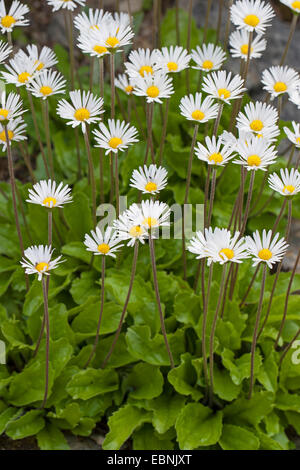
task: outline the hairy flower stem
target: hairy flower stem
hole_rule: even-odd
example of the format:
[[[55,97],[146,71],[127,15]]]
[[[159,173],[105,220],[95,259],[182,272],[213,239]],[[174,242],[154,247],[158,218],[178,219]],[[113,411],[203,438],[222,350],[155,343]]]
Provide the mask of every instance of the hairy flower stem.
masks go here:
[[[211,189],[210,196],[210,200],[208,218],[208,227],[210,226],[211,222],[212,215],[213,209],[214,199],[215,195],[216,183],[216,172],[217,172],[216,168],[213,169],[212,178]]]
[[[294,154],[296,147],[294,144],[291,149],[291,150],[287,163],[287,167],[288,169],[290,165],[291,165]]]
[[[117,219],[119,216],[119,211],[120,213],[119,206],[120,195],[119,190],[119,178],[118,159],[118,153],[115,153],[115,157],[114,155],[115,161],[115,186],[116,204],[116,213]]]
[[[31,178],[32,183],[35,183],[36,181],[36,180],[31,163],[28,151],[28,146],[25,144],[23,148],[22,142],[18,142],[20,143],[18,145],[23,158]]]
[[[214,136],[216,137],[217,135],[220,122],[222,114],[224,107],[224,103],[221,102],[219,105],[218,114],[214,124],[213,135]]]
[[[295,13],[293,13],[293,16],[290,29],[288,40],[285,48],[280,62],[280,66],[282,66],[284,64],[292,39],[294,35],[299,15]]]
[[[206,42],[208,26],[209,22],[210,13],[212,4],[212,0],[207,0],[207,6],[205,20],[203,34],[203,43],[205,43]]]
[[[16,189],[16,184],[15,180],[13,163],[10,140],[7,127],[5,124],[4,128],[6,144],[7,144],[7,150],[8,168],[9,174],[12,193],[13,208],[14,212],[16,228],[19,241],[20,249],[22,256],[24,256],[24,246],[22,234],[19,219],[17,206]],[[27,292],[29,289],[29,283],[28,276],[29,275],[25,274],[26,286]]]
[[[103,314],[104,305],[104,301],[105,295],[104,296],[105,278],[105,257],[103,254],[102,259],[101,282],[101,299],[100,312],[97,327],[96,335],[92,350],[86,363],[83,368],[87,368],[95,354],[99,339],[100,330]]]
[[[47,149],[48,157],[50,168],[51,178],[54,179],[54,168],[53,157],[51,140],[50,131],[49,111],[48,100],[46,99],[47,100],[43,100],[42,104],[43,118],[45,127],[46,137]]]
[[[133,260],[130,280],[128,292],[122,312],[117,331],[114,338],[111,346],[109,351],[104,360],[101,366],[102,370],[106,366],[113,352],[121,332],[122,327],[126,313],[131,294],[133,286],[136,270],[138,254],[139,243],[137,239],[135,242]]]
[[[224,45],[227,49],[228,44],[228,40],[230,31],[231,20],[230,19],[230,11],[231,7],[233,4],[233,0],[229,0],[228,9],[228,11],[226,25],[224,39]]]
[[[233,270],[233,264],[235,263],[231,263],[229,268],[225,283],[223,299],[222,304],[220,317],[223,319],[224,314],[226,305],[227,296],[227,292],[230,278],[232,274]]]
[[[174,368],[174,362],[172,353],[168,342],[163,313],[162,310],[158,283],[157,274],[155,251],[153,239],[150,230],[149,237],[149,243],[151,262],[152,266],[153,280],[156,297],[157,305],[159,312],[161,327],[167,352],[169,357],[170,363],[171,368]]]
[[[192,20],[193,4],[193,0],[189,0],[188,15],[188,23],[187,42],[186,48],[188,52],[189,53],[190,53],[191,43],[191,28]],[[190,71],[189,66],[186,70],[186,82],[187,92],[189,95],[190,91]]]
[[[45,280],[45,276],[42,276],[42,284],[44,303],[44,313],[46,329],[46,358],[45,365],[46,363],[45,370],[45,389],[43,401],[41,407],[42,408],[44,408],[46,404],[48,396],[49,376],[49,360],[50,338],[50,326],[49,322],[48,299],[48,295],[47,288]]]
[[[264,262],[261,288],[259,301],[258,308],[256,316],[255,326],[253,336],[251,348],[251,357],[250,380],[250,386],[248,398],[250,400],[252,396],[253,389],[254,383],[254,378],[255,352],[257,341],[257,336],[259,325],[262,309],[263,300],[265,287],[267,268],[267,264],[265,263]]]
[[[96,187],[94,169],[91,152],[88,133],[87,129],[86,127],[84,134],[84,138],[87,152],[89,169],[90,180],[91,184],[92,193],[93,221],[95,227],[96,225]]]
[[[258,264],[254,273],[252,277],[246,292],[239,305],[240,309],[242,308],[245,303],[247,298],[254,283],[256,279],[257,275],[259,271],[259,264]]]
[[[266,186],[267,181],[269,173],[269,167],[264,173],[264,177],[261,184],[259,191],[256,197],[256,198],[251,206],[249,214],[250,217],[257,206],[260,201],[261,197]]]
[[[179,15],[179,0],[176,0],[176,41],[179,46],[180,43],[180,32]]]
[[[245,231],[249,214],[250,207],[253,191],[254,182],[255,176],[255,170],[252,170],[251,173],[250,182],[249,187],[248,194],[244,216],[242,226],[240,232],[240,237],[242,237]]]
[[[115,117],[115,55],[116,54],[112,53],[110,55],[110,73],[111,93],[111,119],[114,119]]]
[[[94,75],[94,69],[95,59],[96,58],[92,57],[90,59],[90,70],[89,72],[90,76],[89,89],[91,93],[93,91]]]
[[[202,329],[202,346],[203,368],[206,388],[206,397],[207,399],[209,384],[209,379],[207,359],[206,346],[206,337],[207,323],[208,309],[210,297],[210,293],[213,273],[213,262],[209,267],[208,281],[207,288],[207,292],[205,298],[204,308],[203,312]]]
[[[159,156],[158,166],[160,166],[162,164],[164,148],[167,130],[168,119],[169,113],[169,107],[170,101],[168,98],[166,101],[165,107],[165,111],[164,115],[163,124],[162,136],[160,145]]]
[[[218,18],[217,25],[216,35],[216,39],[215,43],[217,44],[219,42],[221,26],[222,22],[222,16],[224,4],[224,0],[219,0]]]
[[[31,110],[31,114],[33,121],[35,131],[37,139],[39,144],[40,150],[45,168],[46,174],[48,178],[50,178],[50,174],[47,162],[47,160],[42,142],[41,136],[37,122],[37,118],[35,109],[32,97],[29,91],[27,89],[27,93],[30,106]]]
[[[183,266],[184,278],[186,281],[187,275],[187,263],[186,258],[185,235],[185,206],[188,202],[189,193],[191,181],[192,169],[192,165],[195,147],[199,126],[197,123],[194,128],[194,132],[191,146],[189,159],[187,173],[186,184],[186,188],[183,208],[182,219],[182,254]]]
[[[147,103],[146,106],[146,112],[147,132],[147,141],[146,152],[144,160],[144,165],[147,164],[148,157],[149,153],[150,150],[151,152],[151,159],[153,164],[155,163],[154,152],[153,142],[152,131],[153,116],[154,108],[154,103]]]
[[[73,91],[75,88],[75,63],[74,48],[73,27],[73,14],[71,10],[65,10],[65,23],[67,31],[68,37],[69,47],[70,67],[71,87]]]
[[[286,197],[285,197],[279,214],[276,219],[276,220],[272,229],[272,236],[274,235],[282,218],[284,212],[288,201]]]
[[[216,309],[212,325],[210,337],[209,348],[209,361],[210,379],[209,402],[210,408],[213,404],[214,382],[213,365],[214,367],[214,340],[217,322],[222,301],[224,290],[226,274],[226,264],[224,264],[222,271],[222,275],[221,280],[218,300]]]

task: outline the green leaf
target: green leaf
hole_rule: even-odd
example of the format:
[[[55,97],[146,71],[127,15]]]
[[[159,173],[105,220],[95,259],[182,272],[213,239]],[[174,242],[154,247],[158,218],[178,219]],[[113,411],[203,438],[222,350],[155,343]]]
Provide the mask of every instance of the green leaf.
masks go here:
[[[236,385],[232,380],[228,371],[223,369],[223,370],[218,369],[215,365],[214,370],[214,391],[220,398],[224,400],[231,401],[238,397],[241,390],[241,385]]]
[[[168,379],[169,381],[177,392],[183,395],[190,395],[197,402],[203,395],[201,391],[197,387],[197,376],[196,371],[191,362],[191,355],[188,353],[181,355],[181,364],[177,367],[171,370],[168,374]]]
[[[73,194],[73,199],[72,204],[67,204],[64,208],[64,215],[66,220],[70,227],[68,234],[68,240],[73,242],[76,240],[83,241],[85,234],[89,232],[93,227],[93,225],[90,207],[90,202],[87,196],[82,192],[77,192]]]
[[[162,393],[164,380],[163,381],[163,376],[158,367],[155,367],[149,364],[137,364],[132,370],[128,377],[126,378],[125,383],[126,387],[130,389],[130,397],[137,399],[150,399],[154,398],[158,396]]]
[[[108,424],[110,431],[106,436],[102,446],[104,450],[119,450],[124,442],[131,436],[135,429],[141,425],[146,422],[151,422],[151,413],[135,407],[132,405],[128,404],[118,409],[108,420]]]
[[[190,403],[182,409],[179,415],[175,426],[177,433],[177,437],[180,449],[185,450],[192,450],[202,446],[209,446],[215,444],[219,441],[222,431],[222,412],[219,411],[215,413],[209,408],[199,403]]]
[[[67,386],[67,390],[70,395],[74,399],[80,399],[87,400],[95,396],[109,392],[111,392],[118,389],[118,376],[116,372],[112,370],[103,370],[87,369],[79,372],[71,379]]]
[[[222,358],[222,362],[224,366],[230,373],[232,380],[236,385],[240,385],[243,381],[245,379],[250,377],[250,366],[251,354],[249,353],[244,354],[240,357],[238,359],[234,359],[234,355],[233,351],[226,349],[225,348],[221,356]],[[254,372],[255,376],[258,373],[262,363],[262,359],[260,355],[256,352],[255,356],[254,365]]]
[[[11,420],[15,419],[22,413],[22,409],[18,409],[13,407],[9,407],[6,409],[1,413],[0,414],[0,435],[3,433],[10,422]]]
[[[31,410],[19,418],[15,420],[11,420],[8,424],[6,430],[6,434],[14,440],[18,439],[22,439],[26,437],[31,436],[36,434],[44,428],[45,422],[42,416],[43,412],[40,410]]]
[[[3,335],[10,344],[11,346],[15,348],[22,349],[31,348],[30,344],[26,344],[26,339],[21,328],[21,323],[19,320],[13,319],[7,319],[9,320],[3,322],[1,325],[1,330]]]
[[[170,450],[174,449],[174,445],[171,440],[159,438],[154,431],[153,427],[149,424],[145,424],[141,429],[134,432],[133,437],[133,450]]]
[[[300,396],[295,394],[291,394],[280,391],[279,391],[277,395],[276,396],[275,406],[279,409],[285,411],[290,410],[288,411],[293,411],[300,412]]]
[[[169,396],[165,394],[151,402],[150,407],[153,411],[153,419],[152,421],[155,428],[158,433],[162,434],[166,432],[173,426],[174,426],[179,413],[185,403],[185,398],[179,395]]]
[[[158,334],[151,338],[150,328],[147,326],[136,326],[128,329],[126,336],[126,340],[130,354],[140,360],[142,360],[151,364],[160,366],[165,365],[169,365],[170,363],[169,357],[165,345],[163,335]],[[178,363],[180,354],[184,352],[184,333],[182,330],[178,330],[173,334],[169,334],[167,335],[170,348],[172,352],[175,363]]]
[[[261,367],[257,376],[259,382],[269,391],[275,393],[277,389],[278,371],[278,366],[276,362],[275,356],[275,352],[273,350],[263,362],[262,367]]]
[[[234,425],[224,424],[221,437],[219,443],[223,450],[255,450],[259,449],[260,445],[260,441],[255,435],[255,434],[244,428]]]
[[[201,308],[200,301],[200,297],[196,295],[192,292],[181,292],[176,295],[174,303],[174,314],[177,320],[182,323],[189,325],[196,326],[199,320]]]
[[[231,404],[226,406],[223,411],[224,413],[224,422],[230,422],[230,424],[243,425],[248,425],[257,426],[262,420],[266,416],[272,411],[273,403],[273,394],[269,392],[260,392],[252,395],[251,401],[246,398],[239,398]]]
[[[52,423],[48,423],[37,435],[37,439],[40,450],[69,450],[70,448],[66,441],[66,440],[62,432]]]

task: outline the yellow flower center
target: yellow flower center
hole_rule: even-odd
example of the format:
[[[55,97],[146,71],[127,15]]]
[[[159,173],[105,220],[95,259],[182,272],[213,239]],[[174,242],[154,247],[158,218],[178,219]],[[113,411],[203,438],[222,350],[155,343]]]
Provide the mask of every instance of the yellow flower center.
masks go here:
[[[148,73],[153,74],[153,68],[151,66],[145,65],[140,68],[139,72],[142,77],[144,77],[145,73]]]
[[[36,69],[38,71],[42,70],[44,67],[44,63],[42,62],[37,61],[36,60],[35,65],[39,62],[39,64]]]
[[[285,185],[283,189],[284,194],[285,193],[289,193],[290,194],[294,192],[295,191],[295,187],[292,185]]]
[[[51,197],[48,197],[44,199],[43,204],[50,208],[55,206],[57,204],[57,200],[55,198]]]
[[[242,45],[240,49],[242,54],[244,55],[248,55],[248,44],[243,44],[245,45]],[[251,46],[251,53],[253,52],[253,48]]]
[[[256,155],[250,155],[247,159],[248,165],[250,166],[254,166],[258,167],[261,163],[261,160],[259,156],[255,154]]]
[[[106,40],[106,44],[111,47],[113,48],[117,46],[119,44],[119,40],[114,36],[115,37],[110,37]]]
[[[145,190],[151,192],[155,191],[157,188],[157,184],[153,182],[148,182],[145,187]]]
[[[152,98],[154,98],[158,97],[160,92],[158,87],[154,86],[150,86],[147,90],[147,95]]]
[[[1,108],[0,111],[0,120],[4,118],[5,120],[8,116],[9,112],[9,110]]]
[[[294,1],[291,5],[294,9],[300,10],[300,1],[296,0],[298,1]]]
[[[42,272],[48,271],[49,267],[49,264],[45,262],[42,262],[38,263],[35,267],[37,271],[41,273]]]
[[[123,140],[117,137],[114,137],[110,139],[109,144],[110,147],[115,149],[120,145],[121,145],[123,141],[121,141]]]
[[[138,226],[135,226],[130,229],[129,234],[133,237],[138,237],[142,235],[145,231],[144,230],[141,226],[137,225]]]
[[[1,19],[1,23],[3,27],[8,28],[10,28],[14,23],[15,25],[16,21],[14,17],[7,15]]]
[[[155,218],[150,217],[146,217],[143,221],[143,225],[150,227],[148,228],[154,227],[158,225],[158,220]]]
[[[93,50],[99,54],[103,54],[107,52],[107,48],[103,46],[95,45],[93,49]]]
[[[99,30],[99,26],[95,24],[96,25],[92,25],[91,24],[90,29],[94,30],[96,30],[94,29]]]
[[[250,128],[254,131],[260,131],[262,130],[264,126],[262,121],[258,119],[257,120],[253,120],[250,125]]]
[[[98,250],[100,253],[105,255],[106,254],[110,251],[110,248],[108,244],[103,243],[103,244],[98,245]]]
[[[168,66],[168,70],[171,71],[177,71],[178,69],[178,64],[174,62],[170,62],[166,65]]]
[[[4,129],[0,134],[0,140],[4,142],[6,142],[6,135]],[[9,140],[13,140],[12,139],[14,135],[13,131],[9,130],[7,131]]]
[[[285,92],[287,89],[287,85],[283,82],[277,82],[275,83],[273,89],[274,87],[275,92],[279,93],[281,92]]]
[[[193,110],[192,117],[193,119],[198,120],[200,121],[204,119],[205,115],[201,110],[195,110],[194,112]]]
[[[31,75],[27,72],[22,72],[22,73],[18,75],[18,79],[20,83],[26,83],[30,77]]]
[[[209,60],[205,60],[202,64],[202,68],[209,70],[213,68],[213,62]]]
[[[271,259],[272,255],[272,252],[268,249],[263,249],[261,250],[260,250],[258,254],[259,258],[263,259],[261,260],[266,260],[266,261],[270,259]]]
[[[47,86],[42,86],[40,89],[40,93],[41,93],[45,96],[46,96],[50,95],[53,91],[53,89],[51,87]]]
[[[231,92],[228,90],[224,88],[222,88],[218,90],[218,93],[220,98],[223,97],[226,99],[227,99],[231,96]]]
[[[259,24],[260,20],[256,15],[250,14],[251,15],[247,15],[244,19],[244,23],[250,26],[255,27]]]
[[[221,154],[219,153],[213,153],[213,154],[209,156],[208,160],[211,161],[213,161],[215,164],[220,163],[223,161],[223,158]]]
[[[74,116],[76,120],[80,121],[84,121],[90,118],[90,113],[88,109],[84,108],[81,108],[76,110]]]
[[[219,254],[222,259],[225,260],[226,258],[228,259],[232,259],[234,256],[234,252],[233,250],[228,248],[223,248],[225,249],[220,250]]]
[[[125,89],[126,93],[131,94],[133,91],[134,87],[130,85],[128,85]]]

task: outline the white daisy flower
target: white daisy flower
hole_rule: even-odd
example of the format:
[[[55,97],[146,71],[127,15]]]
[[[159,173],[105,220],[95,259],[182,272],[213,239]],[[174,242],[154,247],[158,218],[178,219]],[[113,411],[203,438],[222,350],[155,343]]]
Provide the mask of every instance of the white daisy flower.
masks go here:
[[[12,92],[7,95],[5,91],[1,93],[0,104],[0,122],[4,120],[9,120],[14,119],[19,116],[23,114],[26,110],[23,110],[23,103],[21,97],[17,94]]]
[[[203,80],[203,85],[202,90],[210,96],[214,98],[222,101],[229,104],[231,100],[237,99],[242,97],[244,91],[246,91],[246,88],[244,88],[244,82],[240,75],[234,75],[230,72],[222,71],[217,72],[213,72],[207,76]]]
[[[132,95],[134,88],[133,80],[129,78],[126,74],[120,74],[116,77],[115,82],[115,86],[123,91],[128,95]]]
[[[300,192],[300,174],[298,170],[293,168],[290,171],[286,168],[280,170],[280,178],[278,174],[274,173],[268,177],[269,186],[274,190],[284,196],[293,196]]]
[[[206,72],[210,72],[211,71],[220,69],[224,62],[226,58],[226,54],[222,48],[212,43],[207,44],[203,44],[200,48],[200,45],[191,51],[191,58],[197,65],[192,67],[192,68]]]
[[[105,55],[109,53],[108,48],[104,46],[102,42],[98,40],[100,39],[99,38],[92,35],[88,32],[86,32],[81,34],[78,38],[78,42],[77,44],[79,48],[84,52],[82,53],[88,54],[93,57],[96,57],[101,58]]]
[[[109,20],[104,23],[99,31],[96,29],[92,30],[90,35],[99,41],[99,45],[104,46],[111,52],[119,52],[121,48],[127,45],[132,43],[132,38],[134,37],[134,33],[130,25],[126,25],[126,24],[122,19],[121,21]]]
[[[130,26],[132,23],[132,18],[130,18],[129,14],[124,12],[114,12],[113,15],[113,19],[119,24],[125,27]]]
[[[113,225],[117,233],[117,236],[122,240],[129,240],[127,246],[133,247],[137,240],[143,244],[148,237],[148,233],[145,227],[141,226],[141,211],[137,205],[133,204],[131,207],[122,214],[120,215],[118,219],[114,221]]]
[[[38,274],[38,280],[41,281],[43,275],[50,275],[50,271],[56,268],[56,267],[65,260],[61,260],[62,255],[52,261],[51,259],[54,249],[50,246],[39,245],[39,246],[34,245],[26,249],[24,253],[24,257],[22,259],[21,264],[25,269],[25,274]]]
[[[218,104],[215,104],[212,98],[207,97],[202,101],[202,93],[196,92],[195,96],[191,94],[182,98],[180,102],[180,109],[181,113],[186,119],[197,122],[206,122],[217,117],[218,111]]]
[[[162,72],[159,71],[153,75],[145,73],[144,77],[136,77],[134,89],[133,93],[138,96],[145,96],[148,103],[155,102],[162,103],[161,98],[169,98],[174,92],[173,84],[172,79]]]
[[[44,70],[41,74],[37,75],[29,84],[28,88],[32,95],[36,97],[41,98],[44,100],[51,96],[55,94],[60,94],[65,92],[66,81],[62,75],[58,72],[50,70]]]
[[[153,75],[158,69],[156,63],[157,55],[156,51],[150,51],[149,47],[148,49],[139,48],[139,49],[131,51],[128,58],[128,62],[125,62],[125,68],[126,72],[131,78],[140,77],[144,77],[145,73]]]
[[[26,127],[26,125],[20,116],[13,120],[10,120],[7,125],[7,131],[10,144],[12,143],[10,142],[17,142],[28,139],[27,138],[24,134]],[[6,135],[4,127],[0,121],[0,143],[2,146],[2,151],[5,151],[7,147]]]
[[[213,232],[211,226],[209,229],[205,229],[204,233],[201,231],[196,232],[196,234],[190,241],[190,245],[187,246],[187,250],[192,253],[197,255],[195,259],[202,259],[207,257],[208,256],[207,249],[207,242],[205,234]]]
[[[97,9],[89,8],[88,13],[84,12],[84,11],[76,16],[74,19],[74,24],[75,28],[79,30],[81,34],[87,33],[91,30],[95,29],[100,30],[104,22],[109,21],[112,17],[110,12],[106,12],[102,9]]]
[[[239,164],[244,166],[248,171],[255,170],[261,170],[266,171],[268,166],[276,162],[277,155],[277,151],[274,146],[270,146],[270,142],[265,139],[261,138],[256,138],[255,136],[245,141],[240,139],[237,143],[236,151],[241,159],[237,160],[234,160],[233,163]]]
[[[180,46],[171,46],[168,48],[163,46],[162,50],[156,50],[157,61],[157,67],[166,73],[177,73],[183,70],[188,68],[191,57],[186,49]]]
[[[264,70],[262,76],[262,83],[264,86],[263,88],[268,91],[271,96],[272,100],[277,97],[285,93],[289,94],[293,92],[300,87],[300,78],[298,73],[294,69],[287,66],[273,66],[268,69]]]
[[[20,49],[14,57],[25,61],[31,60],[35,60],[36,70],[39,71],[50,68],[58,63],[57,57],[53,50],[46,46],[43,46],[40,53],[36,45],[29,45],[25,48],[27,49],[27,53]]]
[[[300,124],[294,121],[292,122],[293,130],[292,132],[288,127],[284,127],[283,129],[288,139],[298,148],[300,148]]]
[[[29,20],[23,17],[30,11],[28,6],[23,4],[17,0],[12,1],[10,8],[7,12],[4,0],[0,0],[0,25],[2,34],[7,32],[11,32],[15,26],[29,26]]]
[[[9,44],[4,41],[1,40],[0,43],[0,64],[3,64],[7,58],[8,58],[11,53],[13,49]]]
[[[113,227],[108,227],[103,234],[99,227],[97,227],[91,231],[91,235],[85,233],[85,238],[84,243],[86,247],[87,251],[93,252],[94,255],[101,255],[110,256],[116,258],[115,252],[124,245],[119,243],[121,241],[117,234],[117,232],[113,230]]]
[[[215,230],[209,234],[206,238],[206,245],[205,249],[207,253],[207,257],[213,261],[213,262],[217,262],[222,265],[227,262],[232,262],[240,264],[245,259],[250,256],[246,250],[245,239],[240,237],[240,232],[236,232],[232,237],[229,230],[225,229],[215,228]]]
[[[98,147],[106,149],[106,155],[111,152],[116,153],[119,151],[123,152],[133,143],[138,142],[137,135],[137,129],[124,121],[108,119],[108,127],[104,124],[100,122],[100,131],[96,129],[92,132],[95,136],[95,139],[97,143],[96,147]]]
[[[162,226],[170,226],[170,210],[168,205],[162,202],[155,201],[151,200],[142,201],[140,211],[141,209],[141,217],[140,221],[142,226],[149,230],[153,230]]]
[[[278,121],[278,111],[272,106],[258,101],[254,103],[249,103],[244,107],[243,111],[238,114],[237,121],[237,125],[238,129],[242,131],[254,133],[260,136],[263,136],[264,131],[268,131],[273,136],[277,136],[280,132],[278,127],[276,124]]]
[[[229,38],[230,54],[235,58],[240,58],[246,61],[248,57],[249,34],[250,34],[247,30],[241,29],[242,30],[237,30],[232,33]],[[261,57],[266,48],[267,40],[263,39],[261,35],[257,35],[252,41],[251,45],[251,49],[249,59],[256,59]]]
[[[298,0],[280,0],[280,2],[288,7],[293,11],[298,14],[300,13],[300,1]]]
[[[195,150],[195,153],[198,159],[204,161],[209,165],[223,166],[231,160],[234,156],[233,152],[233,148],[228,145],[224,145],[221,138],[216,139],[215,135],[211,138],[208,136],[206,136],[205,141],[206,146],[204,146],[198,142],[197,146]]]
[[[34,185],[32,189],[29,189],[29,199],[25,200],[27,202],[43,206],[51,209],[55,207],[61,208],[65,204],[72,202],[72,198],[70,194],[71,189],[68,185],[64,185],[62,182],[57,186],[56,182],[49,179],[50,180],[42,180]]]
[[[86,2],[86,0],[47,0],[48,5],[52,7],[53,12],[57,11],[62,8],[63,9],[67,9],[71,11],[73,11],[79,6],[85,6]]]
[[[288,99],[300,109],[300,89],[298,88],[294,90],[292,90],[289,94]]]
[[[154,164],[150,164],[149,168],[144,164],[144,168],[140,167],[134,170],[130,182],[130,186],[138,189],[144,194],[154,194],[158,193],[166,187],[167,183],[167,173],[166,169],[162,167],[158,167]]]
[[[275,15],[274,11],[271,6],[264,2],[260,0],[239,0],[232,5],[230,10],[232,23],[237,26],[238,29],[244,29],[250,32],[254,31],[261,34],[265,32],[266,27],[270,26],[270,21]]]
[[[70,125],[74,128],[81,125],[83,133],[86,129],[86,125],[100,121],[101,119],[100,115],[104,112],[103,106],[104,102],[102,98],[97,97],[88,91],[75,90],[70,92],[71,104],[64,99],[58,102],[57,112],[60,117],[68,120],[67,125]]]
[[[264,229],[261,236],[258,230],[251,236],[247,236],[245,237],[247,249],[248,252],[251,256],[253,261],[253,266],[257,266],[260,262],[265,262],[271,269],[273,264],[280,262],[283,258],[286,252],[289,245],[286,242],[284,238],[279,239],[279,233],[276,234],[272,241],[272,230],[267,231]]]
[[[34,58],[30,58],[25,59],[17,55],[10,60],[8,64],[5,64],[5,68],[9,71],[8,72],[2,71],[2,78],[9,84],[13,84],[18,87],[25,86],[33,79],[34,75],[37,71],[38,64]]]

